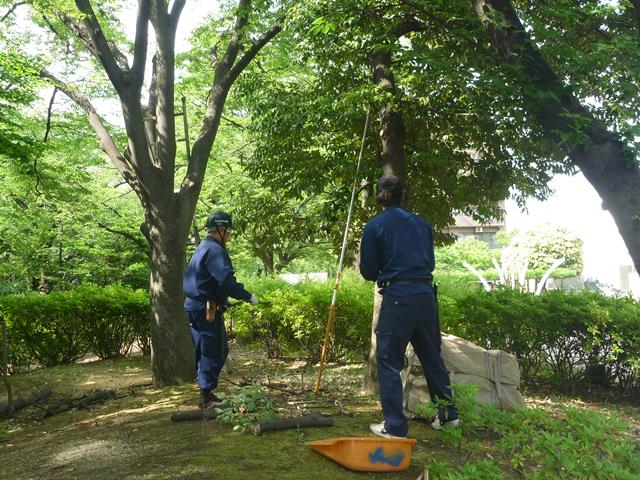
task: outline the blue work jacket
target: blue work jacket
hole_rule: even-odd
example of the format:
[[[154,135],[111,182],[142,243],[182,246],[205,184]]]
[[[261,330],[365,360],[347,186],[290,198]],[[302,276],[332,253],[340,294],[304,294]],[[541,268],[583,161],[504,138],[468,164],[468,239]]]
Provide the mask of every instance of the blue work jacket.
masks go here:
[[[401,296],[432,292],[432,287],[426,281],[431,280],[435,262],[432,227],[423,219],[398,205],[391,205],[365,225],[361,242],[360,259],[360,271],[365,280],[376,281],[384,293]],[[389,286],[383,286],[384,281],[393,281]]]
[[[247,291],[241,283],[237,282],[231,260],[225,247],[215,238],[207,236],[199,245],[193,255],[183,277],[183,291],[185,295],[184,309],[188,311],[200,311],[205,310],[207,300],[213,300],[219,305],[226,304],[229,296],[238,299],[248,301],[251,297],[251,293]]]

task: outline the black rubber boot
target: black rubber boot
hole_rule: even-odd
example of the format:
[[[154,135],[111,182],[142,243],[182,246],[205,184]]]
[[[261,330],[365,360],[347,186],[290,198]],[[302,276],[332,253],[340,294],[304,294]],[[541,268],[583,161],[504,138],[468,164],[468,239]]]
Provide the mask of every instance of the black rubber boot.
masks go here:
[[[221,399],[215,395],[209,390],[204,389],[200,389],[200,395],[199,406],[202,408],[206,408],[212,406],[220,406],[222,403]]]

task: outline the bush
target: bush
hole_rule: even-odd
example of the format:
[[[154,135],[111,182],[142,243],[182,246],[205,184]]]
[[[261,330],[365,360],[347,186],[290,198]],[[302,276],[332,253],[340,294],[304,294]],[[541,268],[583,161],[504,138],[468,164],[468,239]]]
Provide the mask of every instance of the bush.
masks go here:
[[[616,385],[621,393],[638,395],[640,388],[640,303],[630,298],[610,298],[594,292],[567,293],[562,291],[551,291],[539,296],[506,288],[498,288],[489,293],[477,292],[455,301],[441,296],[440,300],[442,329],[490,349],[503,349],[518,356],[524,382],[534,382],[543,378],[563,392],[573,392],[579,387]]]
[[[242,308],[234,310],[231,314],[234,321],[234,332],[244,340],[260,342],[270,358],[285,354],[300,353],[310,358],[318,358],[322,347],[333,289],[334,281],[323,282],[304,282],[294,285],[275,279],[253,279],[247,284],[247,288],[258,295],[262,303],[255,308]],[[353,272],[347,272],[341,283],[335,316],[333,343],[328,356],[333,359],[340,357],[357,355],[365,351],[369,344],[373,303],[373,285],[357,279]]]
[[[13,369],[27,368],[35,363],[45,366],[74,362],[88,352],[93,352],[102,359],[121,355],[127,352],[135,341],[148,342],[148,297],[144,291],[134,291],[120,286],[100,287],[86,286],[70,291],[54,292],[48,295],[33,293],[0,297],[0,314],[8,325],[9,361]]]

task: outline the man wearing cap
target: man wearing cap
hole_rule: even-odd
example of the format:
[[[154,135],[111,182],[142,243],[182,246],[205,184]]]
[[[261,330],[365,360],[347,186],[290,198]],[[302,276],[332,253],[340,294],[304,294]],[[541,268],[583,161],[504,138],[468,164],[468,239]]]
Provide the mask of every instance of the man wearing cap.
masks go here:
[[[206,407],[220,400],[211,392],[217,387],[219,376],[228,354],[228,340],[226,334],[221,306],[227,305],[228,296],[256,305],[259,301],[257,297],[246,290],[242,284],[237,282],[231,260],[225,247],[229,239],[230,230],[233,226],[231,217],[227,212],[217,211],[208,216],[206,225],[208,234],[194,252],[183,278],[183,291],[186,297],[184,307],[189,319],[195,351],[197,377],[200,390],[200,406]]]
[[[384,421],[370,426],[372,433],[387,438],[406,438],[408,431],[408,423],[403,411],[403,392],[400,373],[404,366],[404,357],[407,344],[411,343],[423,367],[432,402],[445,401],[449,405],[439,408],[438,416],[430,423],[437,430],[446,426],[456,426],[459,422],[457,410],[453,404],[449,376],[440,352],[441,339],[437,306],[437,289],[432,283],[432,273],[435,263],[432,228],[425,220],[403,208],[404,190],[401,180],[394,175],[385,175],[378,180],[377,200],[385,209],[365,225],[361,245],[360,271],[365,279],[377,282],[383,296],[376,332],[377,344],[377,368]]]

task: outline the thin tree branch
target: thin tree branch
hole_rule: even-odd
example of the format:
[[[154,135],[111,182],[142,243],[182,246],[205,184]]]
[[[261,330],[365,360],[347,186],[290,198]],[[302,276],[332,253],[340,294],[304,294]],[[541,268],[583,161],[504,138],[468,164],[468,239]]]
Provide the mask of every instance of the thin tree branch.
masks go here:
[[[234,81],[265,45],[282,30],[283,17],[279,18],[272,27],[253,43],[240,59],[236,63],[244,28],[248,21],[250,0],[240,0],[235,24],[231,40],[223,57],[215,67],[214,81],[207,100],[207,107],[200,132],[193,146],[191,160],[181,186],[180,196],[185,197],[190,197],[194,206],[197,198],[206,167],[208,159],[219,125],[225,100],[229,90]]]
[[[216,76],[218,76],[218,70],[221,74],[225,75],[234,64],[240,49],[241,39],[244,33],[243,31],[248,22],[250,10],[251,0],[240,0],[238,6],[235,24],[234,25],[231,39],[227,47],[225,54],[219,63],[216,69]]]
[[[56,87],[64,93],[82,109],[87,117],[89,122],[99,139],[101,148],[109,157],[118,170],[127,181],[134,189],[138,189],[139,185],[135,175],[135,166],[129,164],[123,155],[121,154],[102,120],[88,99],[71,86],[63,82],[46,70],[42,70],[40,76],[53,82]]]
[[[13,4],[9,10],[4,14],[0,20],[0,22],[4,22],[15,10],[18,6],[29,4],[31,2],[18,2]]]
[[[102,222],[98,222],[98,226],[103,229],[109,232],[114,234],[119,235],[130,240],[143,250],[148,253],[148,244],[140,238],[128,232],[121,230],[112,228]]]
[[[43,141],[45,143],[47,142],[51,127],[51,123],[52,111],[53,106],[58,89],[58,87],[54,85],[54,89],[50,99],[49,106],[48,104],[47,116],[46,129]]]
[[[279,18],[275,24],[251,45],[251,46],[230,70],[229,75],[230,84],[232,83],[247,66],[252,61],[262,48],[282,30],[282,22],[284,21],[284,17]]]
[[[169,12],[170,21],[174,33],[176,31],[180,16],[187,0],[175,0],[170,13]]]
[[[399,38],[412,32],[422,32],[427,31],[428,25],[422,21],[412,16],[404,19],[391,30],[391,34],[396,37]]]
[[[235,127],[241,129],[239,130],[244,130],[245,128],[244,126],[240,124],[229,118],[222,115],[222,117],[221,117],[223,120],[231,125],[235,126]]]
[[[83,18],[79,21],[64,14],[60,17],[63,22],[82,42],[102,65],[112,84],[121,97],[124,93],[124,75],[129,72],[126,63],[121,66],[123,54],[110,45],[106,38],[89,0],[74,0],[79,11],[83,14]],[[117,56],[120,60],[120,65],[116,58]]]
[[[638,32],[637,32],[640,36],[640,0],[632,0],[633,2],[634,14],[636,22],[637,28],[638,26]]]
[[[139,99],[144,77],[144,71],[146,62],[148,46],[148,28],[150,16],[150,0],[139,0],[134,48],[134,56],[130,74],[131,78],[131,87],[136,99]]]

